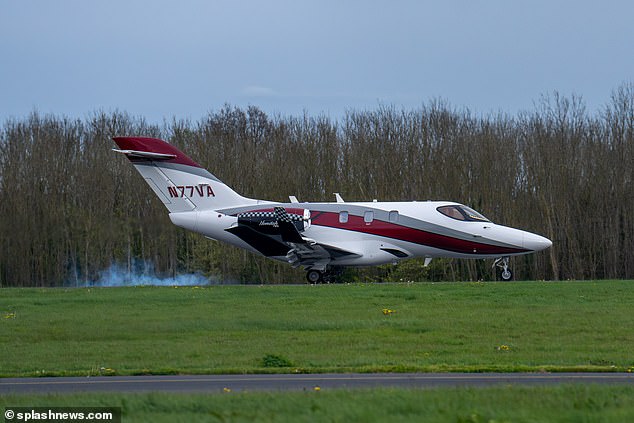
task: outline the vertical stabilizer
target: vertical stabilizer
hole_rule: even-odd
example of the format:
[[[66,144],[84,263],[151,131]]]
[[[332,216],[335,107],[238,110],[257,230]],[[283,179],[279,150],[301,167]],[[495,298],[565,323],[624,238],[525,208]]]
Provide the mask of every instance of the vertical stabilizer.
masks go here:
[[[255,203],[256,201],[241,196],[175,147],[159,139],[139,137],[115,137],[113,139],[120,149],[112,149],[126,155],[154,192],[164,204],[170,213],[179,212],[212,210]]]

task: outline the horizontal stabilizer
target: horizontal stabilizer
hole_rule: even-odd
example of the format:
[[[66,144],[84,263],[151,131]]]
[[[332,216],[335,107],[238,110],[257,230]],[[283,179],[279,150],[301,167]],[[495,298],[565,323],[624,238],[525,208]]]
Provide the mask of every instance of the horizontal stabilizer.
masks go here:
[[[129,157],[139,158],[151,160],[169,160],[178,157],[174,154],[167,154],[151,152],[144,151],[128,150],[112,149],[113,151],[124,154]]]
[[[151,161],[166,162],[172,164],[179,164],[198,168],[202,168],[199,164],[195,162],[181,151],[174,146],[160,139],[143,137],[114,137],[113,139],[119,148],[113,151],[125,154],[132,162],[140,162]]]

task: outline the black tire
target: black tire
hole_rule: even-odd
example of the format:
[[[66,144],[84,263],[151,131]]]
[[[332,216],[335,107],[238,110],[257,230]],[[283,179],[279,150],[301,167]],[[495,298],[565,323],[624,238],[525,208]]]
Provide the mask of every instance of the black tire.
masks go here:
[[[322,280],[322,272],[321,272],[317,270],[309,270],[306,275],[306,278],[309,283],[314,284],[320,283]]]
[[[502,270],[500,274],[501,279],[504,281],[508,281],[512,280],[513,276],[513,274],[511,270],[509,269],[505,270]]]

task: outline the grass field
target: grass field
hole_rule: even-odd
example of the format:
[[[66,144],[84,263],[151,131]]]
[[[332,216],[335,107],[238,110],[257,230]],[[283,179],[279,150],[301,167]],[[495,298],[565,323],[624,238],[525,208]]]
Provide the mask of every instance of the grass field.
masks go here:
[[[375,422],[450,422],[454,423],[553,422],[634,422],[634,386],[593,386],[565,385],[555,387],[516,387],[435,389],[429,390],[405,389],[340,390],[313,392],[268,392],[211,394],[92,394],[0,397],[0,408],[23,406],[85,406],[122,407],[122,422]]]
[[[631,371],[634,365],[634,284],[630,281],[582,282],[443,283],[295,286],[226,286],[173,288],[165,287],[53,289],[0,289],[0,376],[74,375],[178,373],[433,371]]]

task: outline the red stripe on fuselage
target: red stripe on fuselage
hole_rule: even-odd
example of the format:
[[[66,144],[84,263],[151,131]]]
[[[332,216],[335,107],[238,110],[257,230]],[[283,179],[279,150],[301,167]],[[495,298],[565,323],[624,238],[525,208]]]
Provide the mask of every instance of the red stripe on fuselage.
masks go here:
[[[361,216],[349,215],[348,222],[344,223],[339,222],[339,213],[311,211],[311,224],[375,235],[385,237],[463,254],[480,255],[498,255],[524,253],[529,250],[517,248],[499,246],[475,242],[408,227],[375,219],[370,223],[366,223]]]

